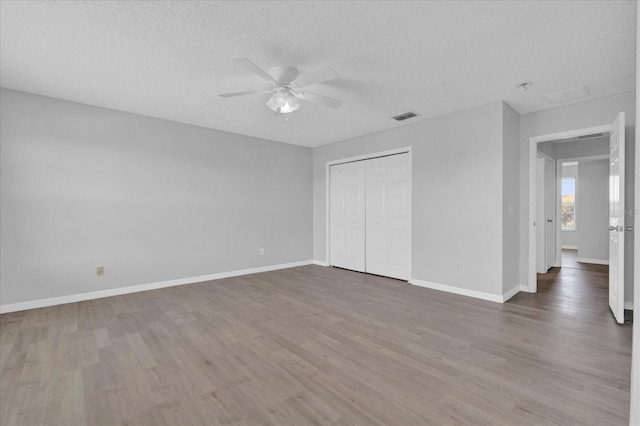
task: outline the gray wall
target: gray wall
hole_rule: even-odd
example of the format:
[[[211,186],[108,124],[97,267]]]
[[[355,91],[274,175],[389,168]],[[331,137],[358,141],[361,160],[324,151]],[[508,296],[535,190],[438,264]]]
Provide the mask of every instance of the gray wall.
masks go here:
[[[1,94],[0,156],[1,160],[1,303],[5,304],[297,261],[310,260],[312,255],[312,153],[310,149],[2,89]],[[105,276],[96,278],[97,265],[105,265]],[[266,248],[265,256],[258,255],[260,247]]]
[[[503,256],[503,293],[519,286],[519,270],[518,266],[519,256],[519,172],[518,168],[520,155],[519,134],[520,116],[507,104],[503,102],[503,229],[502,234]]]
[[[555,158],[555,143],[551,141],[547,142],[538,144],[538,151],[539,151],[553,158]]]
[[[581,141],[577,141],[562,143],[555,143],[554,158],[559,159],[565,159],[583,157],[602,155],[609,155],[609,142],[610,138],[608,135],[600,138],[589,139]]]
[[[528,283],[529,231],[529,137],[590,127],[612,123],[618,112],[624,111],[626,115],[626,130],[625,134],[626,142],[626,210],[634,210],[634,192],[635,120],[635,91],[537,112],[522,115],[520,122],[520,202],[521,206],[520,215],[520,282],[525,285]],[[625,301],[631,304],[633,289],[632,283],[633,275],[633,234],[627,232],[625,242],[625,261],[630,267],[626,268],[625,279]],[[627,216],[627,225],[634,225],[634,216]]]
[[[576,226],[576,231],[562,231],[561,234],[562,241],[561,242],[563,247],[566,246],[578,247],[578,235],[583,228]],[[572,166],[562,166],[562,177],[572,177],[576,178],[576,185],[580,186],[578,181],[579,177],[579,165]],[[576,204],[578,203],[577,196],[578,195],[576,192]]]
[[[609,255],[609,247],[608,216],[602,212],[608,211],[608,201],[609,161],[605,160],[587,161],[580,162],[579,171],[579,178],[577,202],[578,204],[577,227],[580,231],[578,235],[578,257],[582,259],[591,259],[608,261]]]
[[[327,161],[406,146],[413,146],[413,278],[498,295],[512,287],[511,257],[519,256],[517,283],[527,284],[528,252],[528,142],[532,136],[610,123],[619,111],[627,112],[627,183],[633,180],[635,93],[628,93],[519,116],[519,147],[508,145],[518,127],[513,111],[501,102],[314,149],[314,150],[2,89],[1,96],[1,272],[3,304],[311,259],[325,260],[325,166]],[[514,193],[513,183],[519,180],[519,202],[513,204],[519,232],[513,234],[508,208]],[[633,234],[627,234],[627,263],[633,260]],[[633,209],[633,185],[627,185],[627,209]],[[519,157],[517,180],[510,165],[515,152]],[[94,276],[98,264],[106,267],[105,277]],[[631,274],[627,275],[627,301],[631,301]],[[259,256],[259,247],[266,247],[266,256]],[[463,265],[461,272],[454,269],[457,262]],[[627,225],[633,225],[633,217],[627,217]]]
[[[538,144],[538,149],[548,155],[556,159],[566,159],[602,155],[609,155],[609,135],[597,138],[580,141],[564,142],[555,143],[557,142],[550,141]]]
[[[314,259],[326,262],[326,162],[406,146],[413,147],[413,278],[498,295],[502,295],[502,269],[503,125],[503,102],[497,102],[482,107],[407,125],[387,131],[348,140],[314,149],[313,163],[314,185]],[[456,271],[456,262],[462,263],[462,270]]]

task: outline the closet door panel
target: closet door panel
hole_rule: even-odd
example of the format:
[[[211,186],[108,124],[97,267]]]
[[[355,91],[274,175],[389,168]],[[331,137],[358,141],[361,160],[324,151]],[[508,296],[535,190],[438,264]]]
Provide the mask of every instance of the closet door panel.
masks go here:
[[[387,195],[386,157],[366,160],[366,272],[376,274],[383,275],[387,274],[387,217],[386,213]]]
[[[410,279],[411,251],[411,240],[410,236],[411,222],[411,169],[410,158],[408,154],[400,154],[387,157],[387,246],[388,250],[387,271],[388,276],[401,279]]]
[[[330,240],[330,265],[340,267],[346,267],[346,200],[347,196],[346,173],[347,171],[346,164],[330,166],[330,232],[329,236]]]
[[[359,161],[346,164],[346,183],[347,187],[346,206],[346,268],[362,272],[365,272],[365,161]]]

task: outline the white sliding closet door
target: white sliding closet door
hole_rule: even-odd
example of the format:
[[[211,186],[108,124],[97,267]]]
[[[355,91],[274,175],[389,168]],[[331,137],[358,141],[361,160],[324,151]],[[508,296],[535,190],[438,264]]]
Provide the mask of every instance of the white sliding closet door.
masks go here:
[[[346,268],[357,271],[365,272],[365,161],[346,163],[346,262]]]
[[[387,165],[386,169],[387,181],[387,276],[406,280],[410,279],[411,233],[411,167],[409,155],[405,153],[386,157]]]
[[[347,164],[338,164],[330,167],[330,265],[345,268],[346,264],[346,199],[347,187],[346,182]]]

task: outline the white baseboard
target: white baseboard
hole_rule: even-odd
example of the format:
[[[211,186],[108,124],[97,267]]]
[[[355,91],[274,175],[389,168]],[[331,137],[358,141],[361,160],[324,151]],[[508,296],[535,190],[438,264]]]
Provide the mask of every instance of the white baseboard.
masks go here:
[[[577,257],[577,262],[582,263],[596,264],[605,265],[609,265],[609,261],[608,260],[598,259],[593,259]]]
[[[46,307],[89,300],[163,288],[196,283],[238,276],[271,271],[290,268],[312,264],[312,260],[303,261],[239,270],[186,278],[165,281],[153,283],[108,289],[91,292],[69,295],[10,304],[0,305],[0,314],[19,311]]]
[[[624,307],[625,310],[634,310],[633,302],[625,302]]]
[[[329,266],[328,262],[316,260],[314,260],[313,259],[312,264],[320,266],[324,266],[325,267]]]
[[[521,287],[522,286],[518,285],[509,290],[502,294],[502,303],[506,302],[514,296],[521,291]]]
[[[508,293],[514,292],[508,297],[512,296],[520,290],[519,286],[502,295],[498,295],[461,288],[442,284],[434,283],[416,279],[410,279],[408,282],[413,285],[427,288],[451,293],[475,298],[503,304]]]
[[[562,245],[561,248],[564,249],[578,250],[578,247],[576,246],[566,245]]]
[[[534,293],[530,287],[529,286],[521,285],[520,286],[520,291],[530,293]]]

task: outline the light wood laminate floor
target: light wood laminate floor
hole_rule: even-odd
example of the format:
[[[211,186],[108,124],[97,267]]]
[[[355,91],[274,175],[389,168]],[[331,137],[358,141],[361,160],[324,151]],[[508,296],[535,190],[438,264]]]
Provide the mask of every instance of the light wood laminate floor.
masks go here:
[[[606,307],[606,295],[599,272],[567,268],[541,285],[539,294],[519,294],[504,305],[412,286],[402,281],[312,265],[295,268],[2,315],[0,319],[0,424],[135,425],[401,425],[438,424],[585,425],[628,424],[631,339],[631,324],[616,325]]]

